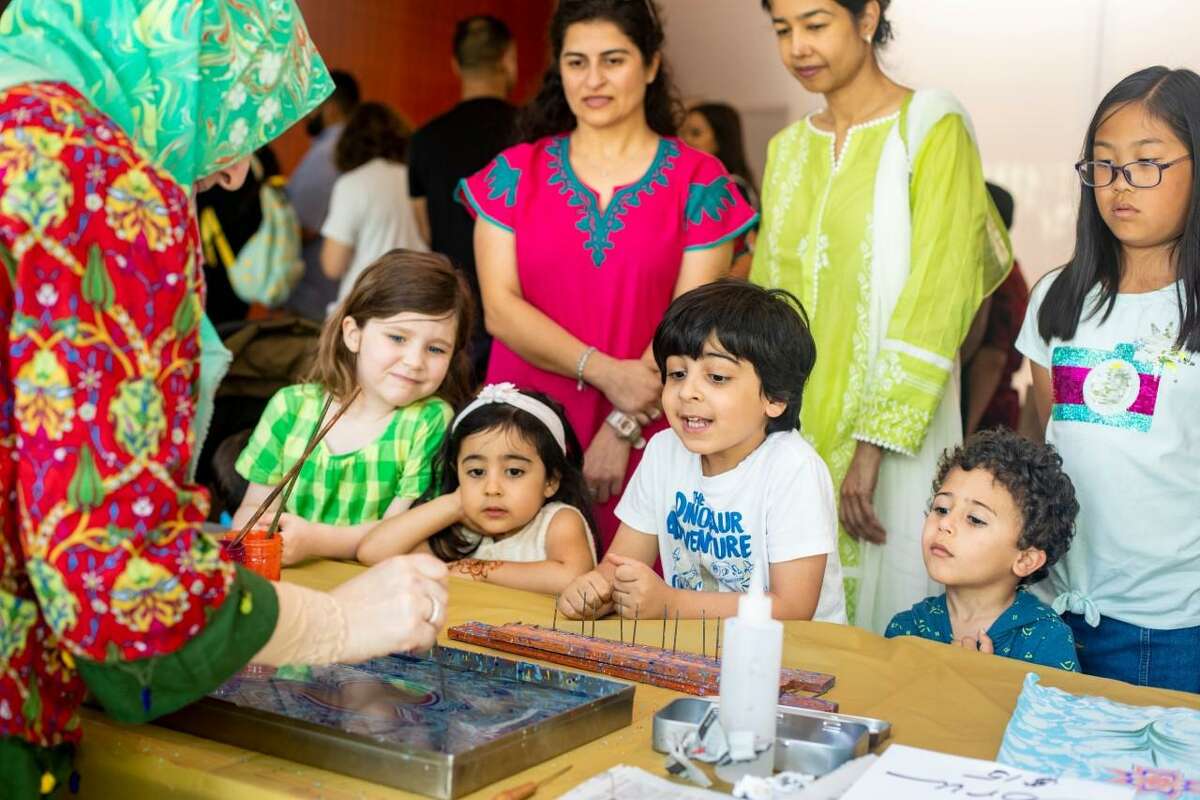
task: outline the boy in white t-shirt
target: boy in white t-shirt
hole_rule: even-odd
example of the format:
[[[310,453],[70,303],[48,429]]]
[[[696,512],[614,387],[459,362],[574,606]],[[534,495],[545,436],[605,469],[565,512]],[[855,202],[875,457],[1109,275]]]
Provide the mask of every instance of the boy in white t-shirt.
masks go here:
[[[799,302],[787,291],[765,289],[739,280],[727,279],[686,292],[673,302],[656,331],[652,348],[664,382],[662,405],[671,427],[652,439],[615,512],[622,524],[601,565],[572,582],[559,598],[559,611],[571,618],[602,616],[614,611],[625,617],[728,617],[736,614],[737,593],[748,591],[752,580],[766,579],[776,618],[846,622],[841,570],[836,545],[836,513],[831,477],[821,458],[797,431],[803,388],[816,358],[815,345]],[[661,558],[665,580],[653,570],[656,557]]]

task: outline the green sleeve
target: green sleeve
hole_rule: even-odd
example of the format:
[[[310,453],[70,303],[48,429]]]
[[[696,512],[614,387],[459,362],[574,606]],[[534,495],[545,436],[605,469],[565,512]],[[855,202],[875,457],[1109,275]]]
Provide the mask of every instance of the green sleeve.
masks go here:
[[[434,398],[422,406],[413,426],[401,426],[407,441],[403,444],[406,454],[400,468],[396,498],[417,498],[423,495],[432,483],[433,463],[443,444],[453,412],[449,404],[439,398]]]
[[[987,193],[978,152],[963,119],[953,113],[938,121],[928,134],[916,159],[910,189],[912,236],[910,272],[894,310],[868,378],[865,400],[855,430],[855,437],[910,456],[919,451],[929,425],[945,391],[958,350],[984,297],[1004,279],[1012,265],[1007,234]]]
[[[277,392],[270,400],[245,447],[235,463],[235,470],[249,482],[271,486],[278,484],[286,471],[284,464],[284,450],[287,437],[291,434],[297,416],[289,400],[295,393],[296,387],[286,387]]]
[[[771,138],[768,144],[767,158],[760,193],[760,218],[750,273],[748,277],[751,282],[764,286],[770,286],[770,245],[775,233],[773,222],[776,211],[776,170],[788,166],[778,164],[776,156],[780,137],[786,134],[786,130]]]
[[[67,792],[62,790],[74,785],[71,779],[75,746],[71,744],[62,744],[47,748],[39,747],[14,736],[0,738],[0,797],[16,800],[21,798],[68,797]],[[71,789],[72,794],[76,794],[76,789]]]
[[[113,660],[98,662],[76,657],[77,669],[93,695],[113,718],[122,722],[141,723],[178,709],[213,691],[249,662],[271,637],[278,618],[278,601],[274,588],[269,581],[239,566],[224,603],[211,614],[205,627],[193,638],[173,653],[139,661]]]

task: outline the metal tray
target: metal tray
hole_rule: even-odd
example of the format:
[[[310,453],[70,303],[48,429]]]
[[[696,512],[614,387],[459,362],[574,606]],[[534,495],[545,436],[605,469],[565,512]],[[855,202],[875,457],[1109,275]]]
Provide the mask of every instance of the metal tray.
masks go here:
[[[869,734],[869,750],[875,750],[881,742],[890,737],[891,723],[887,721],[874,718],[843,714],[839,712],[826,712],[798,707],[786,706],[779,706],[779,712],[784,715],[807,716],[815,719],[865,725]]]
[[[630,724],[635,687],[621,682],[458,649],[440,647],[427,657],[393,655],[359,665],[275,669],[250,666],[209,696],[156,722],[169,728],[444,800],[457,798]]]
[[[794,771],[817,776],[824,775],[849,760],[867,754],[872,736],[867,725],[841,715],[779,706],[775,753],[775,769]],[[673,741],[697,728],[711,707],[716,707],[716,700],[697,698],[679,698],[660,710],[653,718],[652,747],[659,752],[668,752]],[[871,720],[881,724],[884,731],[890,730],[890,725],[882,721]]]

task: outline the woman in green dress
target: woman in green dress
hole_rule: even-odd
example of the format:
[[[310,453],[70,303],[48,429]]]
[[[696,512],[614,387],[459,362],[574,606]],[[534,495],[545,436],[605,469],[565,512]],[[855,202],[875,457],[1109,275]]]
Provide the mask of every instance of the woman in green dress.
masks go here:
[[[920,544],[921,523],[937,458],[944,448],[961,440],[957,385],[957,352],[982,301],[1006,275],[1012,262],[1007,235],[988,196],[970,120],[955,98],[939,90],[912,90],[890,80],[880,69],[875,50],[890,39],[886,0],[762,0],[776,32],[781,60],[807,90],[824,95],[825,107],[783,130],[771,140],[762,196],[763,216],[750,280],[797,293],[809,313],[819,355],[803,404],[801,429],[823,455],[839,487],[840,546],[850,620],[881,632],[893,614],[934,592],[924,568]]]

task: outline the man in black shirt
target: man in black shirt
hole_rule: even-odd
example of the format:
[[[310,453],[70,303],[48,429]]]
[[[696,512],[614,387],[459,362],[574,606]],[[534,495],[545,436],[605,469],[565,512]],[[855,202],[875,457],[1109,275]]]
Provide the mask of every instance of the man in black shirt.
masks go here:
[[[483,381],[491,341],[484,328],[473,247],[473,220],[453,198],[458,181],[485,167],[513,139],[516,111],[505,99],[515,84],[517,73],[516,47],[509,29],[503,22],[491,16],[474,16],[458,22],[454,39],[452,65],[462,84],[462,99],[457,105],[416,132],[409,143],[408,164],[410,191],[419,230],[433,251],[449,256],[468,277],[480,311],[470,347],[476,382]]]

